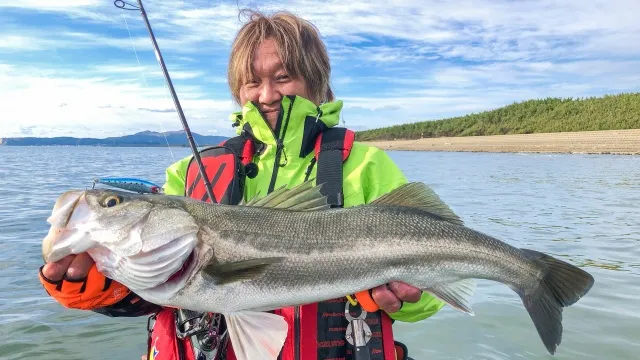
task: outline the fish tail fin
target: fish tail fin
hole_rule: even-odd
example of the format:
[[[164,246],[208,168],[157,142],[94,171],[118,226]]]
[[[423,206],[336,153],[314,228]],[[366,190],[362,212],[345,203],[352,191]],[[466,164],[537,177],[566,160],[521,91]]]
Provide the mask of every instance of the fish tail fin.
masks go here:
[[[550,256],[533,250],[521,249],[524,253],[534,261],[539,263],[545,273],[540,281],[539,286],[532,290],[524,289],[516,289],[522,300],[545,346],[550,353],[554,354],[562,339],[562,309],[575,303],[589,291],[594,282],[593,277],[585,271],[573,265]]]

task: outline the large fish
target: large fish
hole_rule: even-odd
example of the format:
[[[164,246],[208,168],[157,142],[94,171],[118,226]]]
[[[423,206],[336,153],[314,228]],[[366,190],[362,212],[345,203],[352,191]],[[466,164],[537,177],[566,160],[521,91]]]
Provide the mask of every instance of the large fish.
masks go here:
[[[230,338],[240,359],[276,359],[288,331],[286,321],[268,310],[342,297],[392,281],[401,281],[427,291],[460,311],[473,314],[469,301],[475,289],[473,278],[494,280],[506,284],[519,295],[548,351],[554,353],[562,338],[562,308],[573,304],[588,292],[594,281],[591,275],[575,266],[537,251],[517,248],[469,228],[423,183],[408,183],[368,204],[344,209],[330,208],[318,189],[309,181],[290,189],[282,188],[264,197],[236,206],[210,204],[178,196],[144,195],[101,189],[65,192],[58,200],[49,219],[51,228],[43,243],[43,255],[46,262],[56,261],[67,255],[88,252],[102,273],[126,286],[146,300],[156,304],[198,311],[220,313],[227,317]]]

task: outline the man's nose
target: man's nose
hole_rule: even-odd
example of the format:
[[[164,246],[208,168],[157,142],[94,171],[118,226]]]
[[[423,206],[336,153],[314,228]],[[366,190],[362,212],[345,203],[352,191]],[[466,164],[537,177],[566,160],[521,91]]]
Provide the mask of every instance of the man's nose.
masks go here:
[[[263,82],[260,90],[259,97],[259,102],[265,104],[270,104],[280,100],[282,96],[275,85],[271,81]]]

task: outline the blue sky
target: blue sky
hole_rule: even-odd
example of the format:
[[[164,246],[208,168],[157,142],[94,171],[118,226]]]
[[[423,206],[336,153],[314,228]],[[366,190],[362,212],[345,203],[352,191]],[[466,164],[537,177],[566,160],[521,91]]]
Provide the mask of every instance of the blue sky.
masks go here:
[[[532,98],[593,96],[640,90],[640,1],[619,0],[597,1],[516,1],[488,0],[434,1],[354,0],[293,1],[145,0],[145,6],[192,131],[204,134],[233,135],[228,115],[239,108],[231,100],[226,83],[226,67],[230,43],[241,24],[237,9],[247,7],[269,12],[287,9],[315,23],[329,49],[333,69],[332,84],[337,97],[344,101],[344,119],[348,128],[361,129],[468,114]],[[0,3],[0,136],[84,136],[99,137],[127,134],[143,130],[179,130],[180,124],[139,12],[116,9],[112,0],[13,0]]]

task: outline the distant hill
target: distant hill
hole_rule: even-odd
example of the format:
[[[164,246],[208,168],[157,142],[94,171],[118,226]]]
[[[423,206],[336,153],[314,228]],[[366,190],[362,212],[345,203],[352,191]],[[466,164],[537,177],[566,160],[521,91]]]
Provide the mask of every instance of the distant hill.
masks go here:
[[[520,102],[493,110],[454,118],[413,123],[357,132],[357,140],[363,141],[466,136],[542,133],[606,130],[640,129],[640,93],[624,93],[616,95],[608,95],[601,97],[579,98],[550,98]]]
[[[178,131],[166,132],[166,139],[162,132],[144,131],[135,134],[118,137],[98,138],[53,137],[52,138],[32,137],[0,138],[0,145],[11,146],[99,146],[122,147],[148,147],[167,146],[167,142],[172,146],[189,146],[185,131]],[[229,138],[228,137],[199,135],[201,134],[191,133],[198,146],[204,146],[215,145]]]

